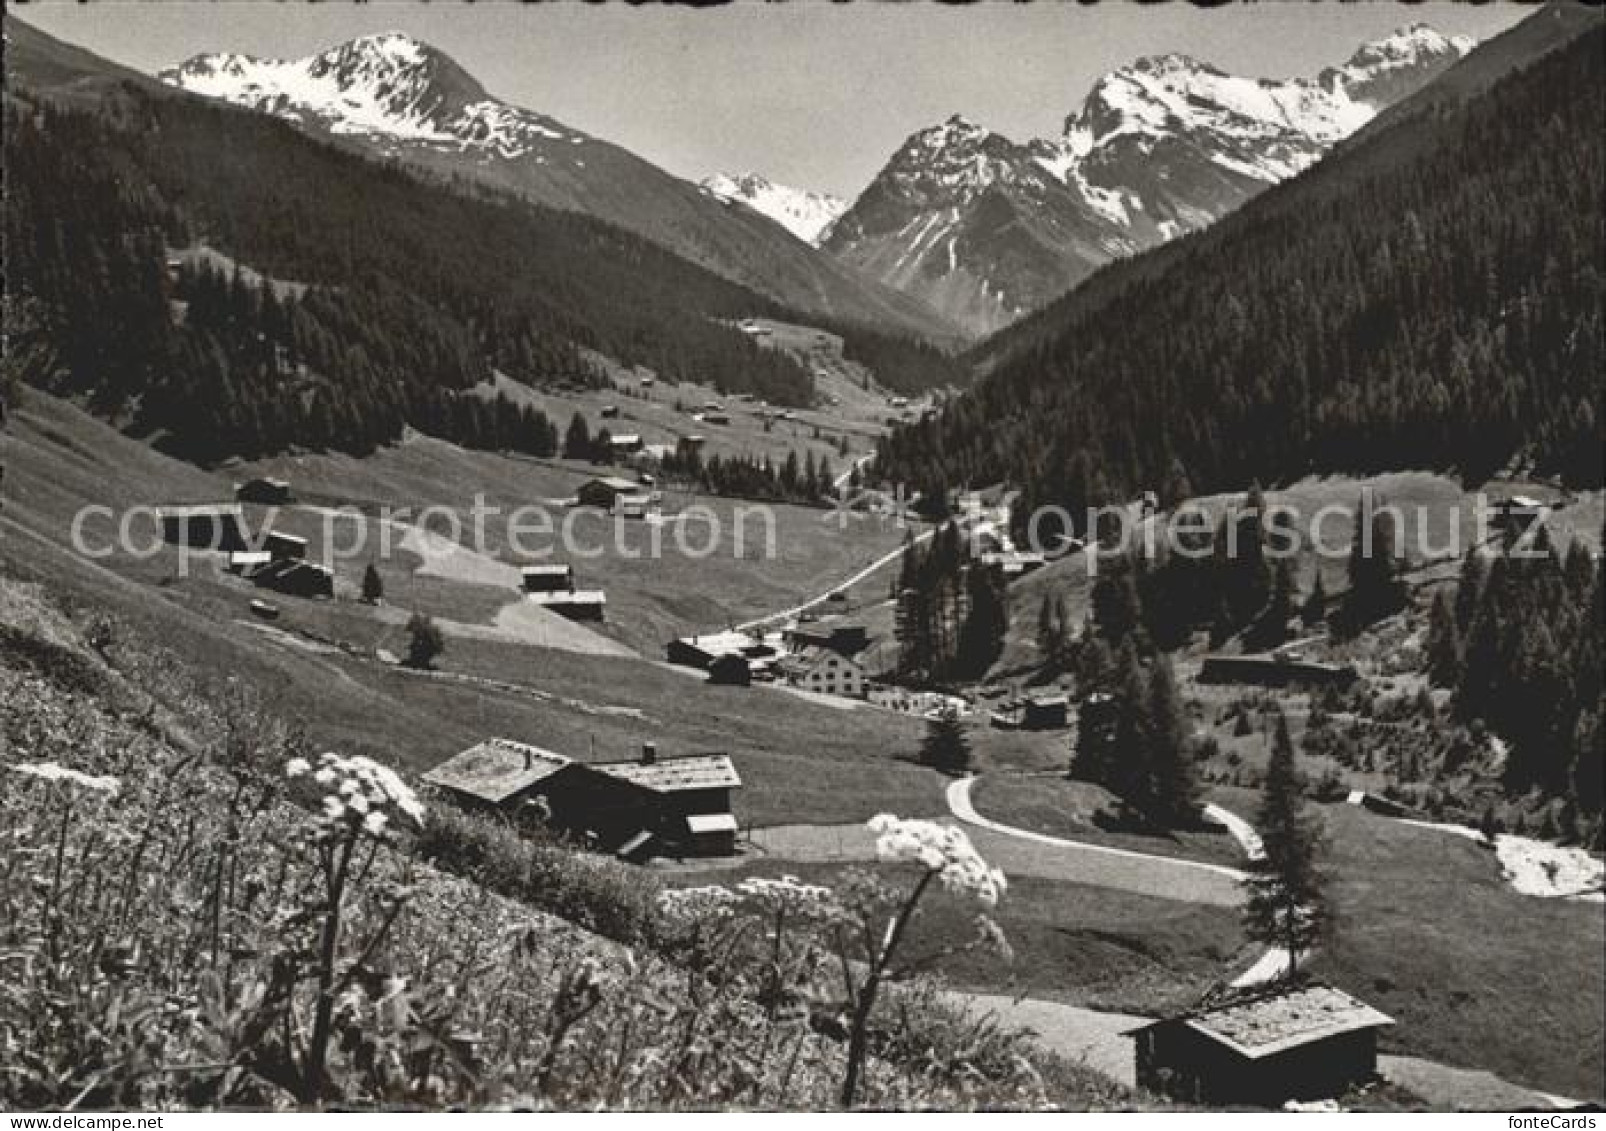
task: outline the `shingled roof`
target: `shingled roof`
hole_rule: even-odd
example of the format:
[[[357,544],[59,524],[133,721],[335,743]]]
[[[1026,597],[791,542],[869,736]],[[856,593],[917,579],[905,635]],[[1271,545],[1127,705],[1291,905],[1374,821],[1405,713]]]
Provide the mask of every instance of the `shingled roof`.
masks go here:
[[[160,519],[184,519],[198,517],[230,516],[243,519],[243,509],[238,502],[218,502],[216,503],[199,503],[159,506],[155,509]]]
[[[1314,982],[1257,990],[1228,1001],[1154,1023],[1159,1024],[1180,1023],[1250,1059],[1257,1059],[1339,1034],[1395,1024],[1393,1019],[1335,988]]]
[[[699,754],[657,759],[648,763],[638,760],[590,764],[590,768],[653,791],[666,793],[679,791],[724,788],[739,788],[742,783],[729,756],[722,754]]]
[[[425,773],[421,779],[427,783],[494,804],[500,804],[572,763],[572,759],[543,749],[503,738],[490,738],[456,755]]]
[[[640,491],[643,485],[636,481],[615,476],[598,476],[587,481],[581,486],[601,485],[618,492],[631,493]]]

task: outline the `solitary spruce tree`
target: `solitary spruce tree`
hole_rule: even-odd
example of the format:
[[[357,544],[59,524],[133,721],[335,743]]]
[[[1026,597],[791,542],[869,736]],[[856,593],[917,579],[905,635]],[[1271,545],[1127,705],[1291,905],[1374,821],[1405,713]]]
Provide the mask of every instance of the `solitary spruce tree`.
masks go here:
[[[1323,875],[1318,864],[1323,835],[1315,818],[1305,808],[1302,783],[1295,764],[1295,752],[1285,716],[1278,710],[1273,745],[1256,824],[1263,846],[1263,855],[1250,864],[1245,882],[1248,898],[1245,911],[1246,933],[1255,941],[1284,948],[1289,956],[1288,975],[1293,976],[1300,955],[1308,953],[1324,934],[1329,922]]]
[[[1152,819],[1167,827],[1178,828],[1193,826],[1198,820],[1200,786],[1184,708],[1169,658],[1161,654],[1150,665],[1147,705],[1148,753],[1146,804]]]
[[[968,769],[970,762],[970,750],[963,726],[956,711],[950,707],[939,712],[928,724],[920,752],[921,762],[947,773],[959,774]]]
[[[1435,595],[1430,611],[1427,636],[1427,668],[1430,681],[1436,686],[1455,688],[1460,678],[1463,644],[1454,609],[1448,594],[1442,589]]]
[[[444,639],[440,630],[429,616],[414,612],[406,625],[409,639],[406,664],[419,670],[431,668],[434,659],[444,650]]]
[[[1001,575],[997,570],[979,565],[970,565],[965,571],[966,613],[958,634],[956,658],[960,676],[981,679],[1002,652],[1008,628],[1008,602]]]
[[[1349,588],[1342,599],[1338,626],[1347,634],[1357,633],[1367,626],[1398,611],[1405,601],[1406,591],[1398,576],[1397,535],[1393,516],[1385,506],[1373,504],[1371,495],[1363,496],[1357,512],[1357,527],[1352,543],[1348,564]]]
[[[1319,565],[1316,570],[1312,588],[1301,608],[1301,620],[1306,629],[1313,629],[1322,624],[1326,617],[1327,596],[1321,571]]]
[[[377,604],[382,601],[384,593],[383,583],[380,575],[373,564],[369,563],[365,568],[361,586],[361,598],[363,602],[370,604]]]

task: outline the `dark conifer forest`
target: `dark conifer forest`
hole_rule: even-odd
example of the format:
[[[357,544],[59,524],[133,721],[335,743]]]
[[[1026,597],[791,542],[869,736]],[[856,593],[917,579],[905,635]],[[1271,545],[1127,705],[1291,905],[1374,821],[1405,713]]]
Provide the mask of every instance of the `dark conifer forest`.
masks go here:
[[[1240,489],[1248,481],[1282,482],[1313,472],[1363,472],[1406,467],[1450,470],[1474,482],[1513,464],[1584,486],[1601,482],[1600,397],[1606,288],[1605,154],[1600,128],[1603,33],[1597,28],[1474,100],[1372,134],[1203,233],[1109,268],[1037,316],[977,348],[975,360],[1003,359],[969,394],[885,440],[876,469],[882,476],[926,488],[1007,481],[1026,490],[1026,508],[1051,503],[1081,509],[1180,479],[1201,492]]]

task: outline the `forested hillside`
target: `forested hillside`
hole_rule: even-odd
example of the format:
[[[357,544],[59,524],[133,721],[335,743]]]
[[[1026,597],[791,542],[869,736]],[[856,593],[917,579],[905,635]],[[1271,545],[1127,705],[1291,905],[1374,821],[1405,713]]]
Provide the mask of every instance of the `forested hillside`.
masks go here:
[[[492,366],[533,385],[593,380],[579,347],[650,367],[668,379],[697,379],[785,404],[808,403],[813,377],[791,354],[761,348],[728,323],[746,316],[797,317],[777,304],[602,222],[476,191],[434,184],[306,138],[282,123],[184,96],[150,92],[129,84],[104,99],[68,108],[18,91],[6,104],[8,331],[39,348],[31,380],[93,399],[99,408],[195,459],[257,454],[296,445],[363,451],[399,436],[404,423],[444,436],[455,435],[455,394],[488,377]],[[300,285],[270,290],[228,279],[228,299],[197,306],[190,301],[208,282],[164,267],[167,249],[197,244],[217,248],[264,275]],[[925,355],[910,343],[851,326],[853,339],[917,371]]]
[[[970,394],[885,441],[877,468],[884,476],[930,487],[1005,480],[1025,488],[1027,504],[1083,505],[1169,483],[1207,492],[1323,471],[1415,466],[1452,469],[1476,479],[1516,460],[1579,483],[1599,483],[1603,276],[1603,146],[1596,116],[1604,94],[1600,21],[1586,14],[1594,29],[1463,104],[1384,130],[1260,199],[1206,233],[1108,269],[1008,337],[982,348],[977,358],[1004,358]]]

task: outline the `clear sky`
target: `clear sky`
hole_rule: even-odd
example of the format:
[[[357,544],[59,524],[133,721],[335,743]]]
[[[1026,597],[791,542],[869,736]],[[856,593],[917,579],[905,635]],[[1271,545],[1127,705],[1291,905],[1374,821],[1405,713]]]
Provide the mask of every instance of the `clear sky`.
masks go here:
[[[922,3],[737,2],[719,9],[556,3],[524,5],[450,2],[270,3],[253,0],[75,4],[56,1],[18,9],[37,28],[147,72],[209,50],[293,58],[368,32],[403,30],[449,53],[495,95],[630,149],[677,174],[694,180],[714,171],[758,171],[782,183],[855,196],[908,135],[957,112],[1016,139],[1056,134],[1099,75],[1142,55],[1179,50],[1238,74],[1272,77],[1310,74],[1344,60],[1360,43],[1420,19],[1446,33],[1488,38],[1532,11],[1514,4],[1263,1],[1209,10],[1178,3],[1145,6],[1113,0],[1089,6],[1046,0],[953,7]]]

